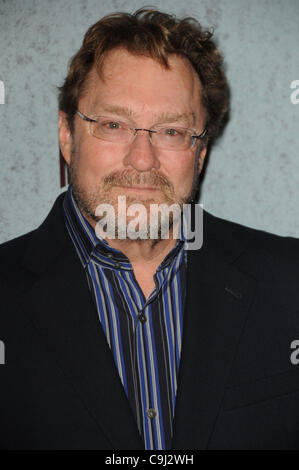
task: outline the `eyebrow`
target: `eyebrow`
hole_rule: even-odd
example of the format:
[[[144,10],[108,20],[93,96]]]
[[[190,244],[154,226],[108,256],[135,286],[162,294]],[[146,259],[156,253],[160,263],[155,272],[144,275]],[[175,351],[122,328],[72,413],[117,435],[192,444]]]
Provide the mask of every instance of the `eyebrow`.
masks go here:
[[[160,114],[154,114],[155,120],[162,123],[171,122],[179,122],[179,121],[194,125],[195,123],[195,112],[185,113],[166,113],[164,112]],[[116,105],[106,105],[101,108],[101,112],[108,112],[129,118],[135,118],[138,116],[130,108]]]

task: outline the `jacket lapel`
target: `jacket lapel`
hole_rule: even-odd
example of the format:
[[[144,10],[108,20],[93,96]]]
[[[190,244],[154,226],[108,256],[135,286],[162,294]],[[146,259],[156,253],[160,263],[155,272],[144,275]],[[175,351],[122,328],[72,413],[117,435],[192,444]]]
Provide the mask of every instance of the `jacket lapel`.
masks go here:
[[[187,297],[185,312],[182,351],[179,375],[174,424],[173,449],[206,449],[213,430],[233,361],[255,288],[255,281],[235,268],[231,263],[232,259],[237,253],[237,247],[233,247],[234,253],[230,253],[230,261],[219,256],[213,245],[207,229],[204,233],[204,241],[203,246],[199,251],[188,251],[188,272]],[[224,248],[221,253],[226,253]]]
[[[34,233],[23,263],[37,274],[37,280],[28,295],[25,304],[31,312],[33,323],[39,331],[46,348],[62,370],[94,420],[98,423],[99,428],[114,449],[140,449],[144,448],[132,413],[109,347],[99,321],[97,313],[88,285],[86,276],[70,239],[63,224],[60,205],[57,200],[54,207],[43,225]]]

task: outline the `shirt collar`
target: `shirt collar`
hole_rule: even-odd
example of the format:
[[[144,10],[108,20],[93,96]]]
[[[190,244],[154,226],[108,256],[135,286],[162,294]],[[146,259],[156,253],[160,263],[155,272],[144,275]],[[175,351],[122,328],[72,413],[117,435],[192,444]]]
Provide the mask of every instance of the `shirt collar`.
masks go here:
[[[74,198],[70,184],[65,195],[63,203],[63,209],[67,228],[74,243],[79,256],[85,268],[91,259],[106,266],[111,268],[132,270],[132,266],[128,258],[121,251],[111,247],[105,239],[97,236],[94,229],[82,214]],[[180,252],[184,249],[185,241],[183,235],[182,239],[178,239],[175,245],[167,255],[157,269],[158,272],[169,266],[176,259]]]

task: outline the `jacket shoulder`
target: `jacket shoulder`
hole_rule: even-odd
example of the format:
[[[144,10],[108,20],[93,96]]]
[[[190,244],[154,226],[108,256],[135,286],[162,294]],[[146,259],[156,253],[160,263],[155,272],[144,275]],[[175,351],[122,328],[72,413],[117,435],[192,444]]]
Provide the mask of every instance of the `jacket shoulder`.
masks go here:
[[[259,247],[267,249],[269,251],[283,248],[287,250],[298,250],[299,243],[299,239],[291,236],[285,236],[272,233],[264,230],[246,226],[237,222],[228,220],[214,215],[204,210],[204,220],[208,227],[208,235],[216,238],[218,234],[226,240],[230,238],[236,242],[238,241],[246,243],[258,243]]]
[[[16,268],[20,267],[22,259],[28,245],[28,243],[34,236],[37,230],[37,228],[23,235],[17,237],[1,244],[0,247],[0,263],[1,267],[0,272],[0,278],[8,280],[9,274],[13,271],[16,276]]]
[[[0,244],[0,254],[1,264],[14,259],[19,259],[19,257],[22,253],[27,243],[36,231],[38,229],[34,229],[34,230]]]
[[[8,241],[0,245],[0,279],[3,281],[1,285],[24,287],[19,284],[26,282],[25,278],[32,278],[33,272],[38,272],[37,264],[41,271],[45,265],[53,260],[64,240],[66,232],[62,212],[63,192],[56,200],[52,208],[46,218],[39,227],[25,234]]]
[[[240,259],[249,266],[255,271],[258,267],[259,277],[265,275],[272,277],[281,278],[282,272],[290,279],[297,279],[299,272],[299,239],[294,237],[275,234],[262,230],[246,226],[236,222],[223,219],[205,211],[204,218],[204,237],[208,240],[210,239],[213,246],[220,257],[232,260]]]
[[[1,309],[0,320],[0,330],[3,337],[8,337],[11,333],[16,334],[17,331],[22,329],[28,318],[24,313],[23,300],[29,290],[35,281],[35,277],[33,273],[26,269],[22,264],[23,255],[27,248],[28,242],[33,236],[35,230],[13,239],[0,245],[0,294],[3,308]]]

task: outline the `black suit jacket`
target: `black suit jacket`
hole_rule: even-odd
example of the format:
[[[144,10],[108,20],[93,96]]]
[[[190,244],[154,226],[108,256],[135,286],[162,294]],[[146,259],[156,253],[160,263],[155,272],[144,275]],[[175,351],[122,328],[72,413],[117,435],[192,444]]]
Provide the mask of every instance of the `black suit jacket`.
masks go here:
[[[188,251],[187,301],[184,316],[183,342],[174,423],[173,449],[299,449],[299,365],[292,364],[290,357],[293,351],[290,346],[294,339],[299,339],[299,306],[298,279],[299,243],[296,239],[272,235],[217,218],[204,211],[204,245],[199,251]],[[0,366],[0,449],[123,449],[136,450],[144,448],[90,294],[85,273],[65,227],[62,212],[63,195],[59,196],[44,223],[36,230],[0,246],[1,313],[0,318],[0,339],[5,345],[5,364]]]

